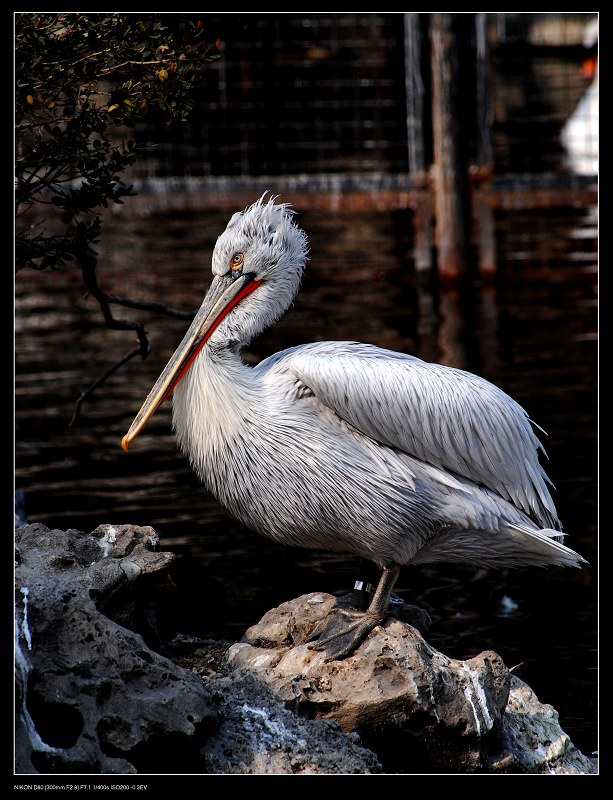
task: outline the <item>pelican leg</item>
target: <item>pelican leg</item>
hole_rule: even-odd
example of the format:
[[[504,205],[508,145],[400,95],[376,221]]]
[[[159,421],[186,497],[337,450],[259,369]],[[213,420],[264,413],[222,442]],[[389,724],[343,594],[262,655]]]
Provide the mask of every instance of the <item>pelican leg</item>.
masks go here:
[[[388,615],[388,606],[391,593],[400,573],[400,565],[392,564],[384,567],[376,590],[368,607],[365,612],[357,612],[346,609],[334,611],[314,629],[306,641],[310,643],[309,649],[327,652],[325,661],[340,660],[352,654],[374,628],[384,622]]]
[[[378,572],[372,562],[366,559],[362,558],[359,565],[358,576],[355,582],[351,596],[350,605],[357,609],[366,610],[371,601]]]

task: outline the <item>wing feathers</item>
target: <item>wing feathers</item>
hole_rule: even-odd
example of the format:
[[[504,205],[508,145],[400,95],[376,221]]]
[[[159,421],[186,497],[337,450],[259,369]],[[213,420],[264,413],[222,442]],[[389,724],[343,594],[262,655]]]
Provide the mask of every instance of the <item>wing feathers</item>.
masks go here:
[[[412,356],[354,342],[322,342],[288,349],[259,364],[262,370],[289,372],[337,415],[366,435],[384,444],[398,448],[425,462],[444,468],[489,488],[512,502],[544,527],[560,527],[547,485],[548,479],[539,461],[539,453],[543,448],[524,409],[496,386],[473,374],[449,367],[424,362]]]

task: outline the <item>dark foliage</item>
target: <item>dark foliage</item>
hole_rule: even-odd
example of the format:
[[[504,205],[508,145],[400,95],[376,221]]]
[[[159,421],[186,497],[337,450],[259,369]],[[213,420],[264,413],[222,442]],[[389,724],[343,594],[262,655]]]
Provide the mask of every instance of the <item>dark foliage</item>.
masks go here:
[[[202,80],[207,62],[217,57],[217,41],[212,24],[197,15],[89,13],[18,13],[15,18],[16,172],[16,211],[18,220],[28,214],[27,223],[19,226],[16,241],[16,268],[53,269],[75,258],[97,255],[92,247],[101,234],[101,212],[111,203],[123,203],[123,198],[135,194],[122,180],[122,174],[139,156],[139,147],[126,136],[137,121],[150,113],[163,114],[168,125],[184,121],[190,113],[192,92]],[[57,207],[64,231],[47,233],[48,206]]]
[[[214,32],[215,22],[198,15],[147,13],[24,13],[15,14],[15,80],[16,272],[26,267],[38,270],[57,269],[71,260],[79,264],[85,288],[98,300],[107,328],[136,331],[139,345],[95,381],[77,400],[73,421],[77,419],[82,401],[135,354],[145,358],[150,350],[144,327],[139,323],[114,318],[111,305],[150,309],[176,317],[184,314],[156,305],[141,304],[103,292],[96,279],[97,253],[94,246],[102,234],[103,211],[112,203],[121,204],[124,198],[136,194],[123,180],[124,171],[140,156],[140,148],[127,134],[144,117],[154,114],[157,124],[179,124],[189,116],[192,94],[204,78],[207,63],[218,57],[219,40]]]

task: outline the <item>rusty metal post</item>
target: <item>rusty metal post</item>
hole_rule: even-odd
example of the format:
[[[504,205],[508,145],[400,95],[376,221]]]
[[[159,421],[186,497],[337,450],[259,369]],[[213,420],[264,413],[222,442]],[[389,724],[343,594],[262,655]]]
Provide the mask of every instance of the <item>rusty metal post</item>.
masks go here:
[[[424,122],[426,104],[425,99],[426,90],[422,73],[422,27],[419,12],[406,12],[404,16],[405,74],[407,105],[407,128],[408,162],[411,187],[417,194],[417,200],[413,206],[413,226],[415,239],[414,254],[416,271],[429,273],[433,267],[432,250],[432,215],[429,180],[427,168]]]
[[[493,113],[490,89],[490,74],[491,66],[489,57],[487,37],[487,13],[481,12],[475,15],[474,25],[475,45],[475,61],[477,144],[476,162],[471,174],[473,218],[480,273],[485,278],[494,274],[496,269],[496,247],[494,219],[489,188],[493,172],[493,146],[491,137]]]
[[[430,22],[432,85],[433,161],[432,170],[432,181],[434,193],[435,231],[439,280],[456,280],[468,271],[467,233],[468,205],[467,180],[467,164],[462,163],[459,140],[460,136],[456,84],[458,72],[458,51],[452,13],[432,13]]]

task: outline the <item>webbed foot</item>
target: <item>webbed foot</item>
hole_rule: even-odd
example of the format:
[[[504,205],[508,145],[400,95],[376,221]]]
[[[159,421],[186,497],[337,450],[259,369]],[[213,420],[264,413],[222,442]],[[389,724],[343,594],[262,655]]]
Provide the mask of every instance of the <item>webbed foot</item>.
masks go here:
[[[325,651],[326,655],[324,661],[340,660],[352,654],[366,638],[373,629],[384,621],[385,615],[376,617],[368,612],[353,612],[349,609],[335,609],[326,618],[319,623],[306,640],[310,650]]]
[[[341,602],[325,619],[320,622],[306,640],[309,644],[309,649],[327,652],[325,661],[340,660],[352,654],[375,627],[385,621],[389,613],[389,601],[393,587],[401,570],[398,564],[392,563],[383,568],[379,582],[366,611],[359,611]]]

